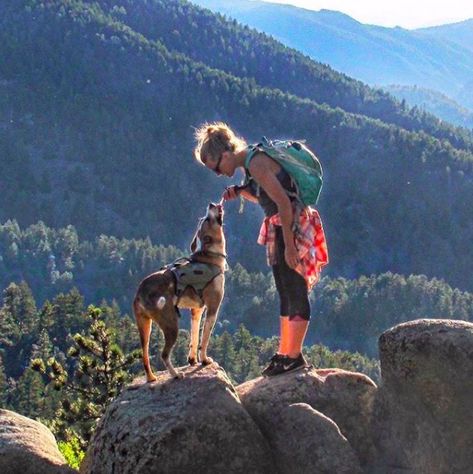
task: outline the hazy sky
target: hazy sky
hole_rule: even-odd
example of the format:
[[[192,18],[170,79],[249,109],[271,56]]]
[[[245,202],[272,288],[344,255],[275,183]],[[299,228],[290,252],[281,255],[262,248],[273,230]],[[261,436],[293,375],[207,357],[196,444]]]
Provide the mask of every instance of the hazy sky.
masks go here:
[[[406,28],[416,28],[451,23],[473,18],[473,0],[467,0],[418,0],[300,0],[263,0],[275,3],[291,4],[300,7],[314,10],[327,9],[341,11],[363,23],[373,24],[392,27],[399,26]]]

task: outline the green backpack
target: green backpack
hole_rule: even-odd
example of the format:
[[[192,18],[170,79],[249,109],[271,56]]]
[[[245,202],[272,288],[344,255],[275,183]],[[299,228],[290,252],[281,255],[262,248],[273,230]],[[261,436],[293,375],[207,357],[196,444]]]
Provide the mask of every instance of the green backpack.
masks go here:
[[[247,157],[245,161],[246,178],[243,185],[247,186],[251,179],[248,170],[250,161],[257,152],[264,152],[282,166],[292,179],[297,191],[296,198],[305,206],[312,206],[316,205],[321,191],[323,180],[323,173],[321,165],[316,156],[304,145],[305,141],[279,140],[270,141],[264,136],[262,142],[255,145],[250,145]]]

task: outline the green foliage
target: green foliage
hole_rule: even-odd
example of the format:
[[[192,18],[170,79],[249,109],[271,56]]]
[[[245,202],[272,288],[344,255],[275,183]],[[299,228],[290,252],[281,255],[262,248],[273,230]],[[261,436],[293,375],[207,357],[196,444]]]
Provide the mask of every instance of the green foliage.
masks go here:
[[[77,234],[91,242],[101,233],[135,239],[148,235],[159,244],[187,246],[196,222],[212,191],[217,197],[225,184],[192,162],[192,126],[213,118],[227,120],[251,142],[266,134],[271,138],[306,138],[324,165],[327,177],[320,205],[334,259],[327,271],[349,278],[389,271],[442,278],[458,288],[473,291],[471,272],[473,257],[468,247],[471,222],[472,170],[471,133],[452,128],[418,110],[407,110],[386,95],[312,61],[265,36],[180,1],[83,2],[78,0],[17,1],[5,0],[0,21],[1,75],[0,110],[10,123],[0,131],[3,203],[0,207],[0,221],[16,217],[23,227],[32,224],[28,255],[20,245],[17,225],[9,220],[2,228],[0,243],[0,276],[8,281],[20,281],[30,258],[40,262],[29,284],[36,289],[46,280],[56,291],[67,291],[83,277],[80,287],[94,301],[101,301],[110,286],[110,267],[117,268],[133,283],[146,272],[133,273],[120,259],[122,241],[109,237],[98,238],[111,253],[82,272]],[[254,209],[243,225],[229,204],[228,223],[240,233],[232,242],[232,257],[251,271],[264,269],[263,255],[246,244],[255,237],[260,216]],[[51,235],[38,220],[65,228],[60,235]],[[79,232],[67,226],[73,222]],[[119,305],[125,303],[116,292]]]
[[[278,337],[267,339],[252,335],[244,325],[240,325],[236,332],[232,334],[226,331],[219,335],[215,336],[209,350],[210,355],[224,368],[233,383],[238,384],[260,376],[262,370],[267,364],[271,356],[276,352],[278,344]],[[305,352],[308,360],[317,368],[341,368],[347,370],[361,372],[371,377],[374,381],[379,381],[380,371],[379,362],[357,353],[352,353],[345,351],[331,351],[328,347],[319,344],[305,347]]]
[[[422,318],[441,318],[473,321],[473,294],[449,287],[443,280],[434,279],[430,280],[424,275],[411,275],[407,277],[398,274],[387,273],[379,275],[364,276],[354,280],[324,278],[313,294],[313,303],[316,310],[314,316],[317,325],[315,341],[330,341],[330,346],[353,351],[359,351],[376,358],[378,351],[377,344],[378,336],[387,329],[402,322]]]
[[[46,397],[45,385],[40,375],[31,369],[27,368],[20,377],[12,394],[10,403],[22,414],[34,419],[47,414],[47,407],[49,403]]]
[[[5,369],[4,367],[2,358],[0,352],[0,408],[7,408],[7,394],[8,386],[5,373]]]
[[[80,332],[83,326],[85,304],[103,300],[102,308],[107,324],[111,326],[119,344],[127,353],[139,345],[132,318],[121,318],[121,308],[130,308],[136,288],[143,276],[157,270],[166,263],[186,253],[175,248],[153,245],[150,240],[132,240],[103,236],[93,241],[75,240],[75,250],[67,254],[75,275],[64,292],[57,294],[57,286],[50,281],[47,285],[48,268],[32,249],[45,247],[58,256],[56,265],[63,265],[60,251],[54,242],[64,229],[54,230],[42,225],[42,234],[50,237],[38,241],[29,228],[22,230],[12,221],[8,226],[15,231],[15,239],[20,250],[12,264],[28,282],[8,283],[8,272],[0,275],[5,283],[4,303],[0,310],[0,344],[7,377],[19,378],[38,344],[53,355],[53,348],[65,354],[68,347],[68,335]],[[384,330],[398,323],[422,317],[459,319],[473,321],[472,294],[450,286],[444,279],[430,278],[425,274],[405,276],[391,271],[353,279],[324,277],[311,294],[313,322],[308,335],[309,343],[324,343],[333,348],[360,352],[375,357],[377,353],[377,337]],[[217,324],[217,329],[235,332],[241,323],[253,334],[268,338],[278,331],[277,315],[279,302],[272,276],[269,272],[251,272],[237,262],[226,274],[226,294]],[[371,261],[376,260],[376,251],[371,248],[371,255],[361,246],[359,250]],[[359,245],[356,239],[348,232],[346,237],[354,249]],[[33,295],[40,300],[47,299],[38,310]],[[467,257],[457,262],[456,267],[464,267]],[[190,327],[186,317],[181,322],[183,329]],[[357,216],[346,225],[358,225]],[[0,231],[0,240],[12,231]],[[339,258],[353,259],[353,255],[343,254]],[[41,334],[50,341],[38,342]],[[427,269],[425,256],[422,268]],[[418,253],[427,247],[419,246]],[[470,273],[464,273],[463,280],[467,278]],[[329,242],[338,240],[333,236]],[[110,307],[105,301],[112,301]]]
[[[26,282],[23,281],[19,284],[13,283],[9,284],[3,291],[3,304],[0,310],[0,351],[3,351],[4,362],[9,374],[16,377],[20,375],[23,369],[27,364],[27,355],[28,347],[32,342],[37,332],[36,305],[34,298],[30,289]]]
[[[448,122],[467,128],[473,129],[473,111],[465,108],[460,105],[452,99],[437,91],[416,86],[408,86],[393,85],[382,87],[387,91],[396,97],[404,103],[408,103],[412,106],[416,106],[421,110],[425,110],[435,115]]]
[[[73,437],[68,441],[59,441],[58,444],[59,451],[62,453],[68,465],[72,468],[78,470],[82,461],[85,456],[85,452],[82,448],[79,440],[77,437]]]
[[[104,300],[99,308],[91,305],[81,317],[72,317],[66,327],[65,344],[50,337],[57,332],[54,318],[47,324],[43,324],[45,309],[56,306],[57,315],[75,314],[83,306],[81,294],[75,290],[67,294],[58,295],[40,309],[31,313],[31,327],[36,329],[26,338],[9,339],[12,346],[0,345],[0,405],[40,420],[48,425],[63,443],[61,448],[71,466],[77,467],[80,463],[93,427],[110,402],[133,376],[142,373],[141,364],[134,364],[140,357],[139,344],[136,327],[127,315],[123,315],[116,303],[108,306]],[[304,351],[310,362],[317,368],[340,368],[364,373],[379,382],[379,362],[374,358],[377,336],[388,327],[406,320],[422,317],[443,317],[473,320],[473,295],[453,289],[440,280],[429,280],[424,276],[404,276],[389,273],[352,280],[323,278],[313,295],[316,312],[310,325]],[[233,326],[223,320],[217,326],[208,352],[227,372],[233,383],[237,384],[259,376],[278,346],[277,330],[273,330],[272,337],[263,338],[244,325]],[[277,323],[277,308],[270,311],[266,309],[268,293],[261,291],[268,284],[264,275],[249,273],[241,266],[232,273],[233,284],[239,292],[260,292],[263,303],[258,306],[262,318],[271,317]],[[36,308],[36,304],[25,284],[22,292],[11,291],[13,287],[9,285],[8,297],[0,311],[1,315],[14,308]],[[12,368],[1,363],[6,350],[12,350],[29,360],[32,356],[31,368],[27,368],[18,376],[13,376]],[[172,356],[176,366],[186,365],[189,339],[189,332],[182,328]],[[153,365],[160,370],[165,370],[158,357],[163,341],[159,331],[157,337],[153,334]],[[242,298],[239,302],[242,311],[248,311]],[[11,317],[10,323],[18,325],[18,321]],[[317,339],[325,344],[314,343]]]
[[[455,147],[473,149],[473,135],[465,130],[457,129],[418,109],[409,110],[383,91],[375,89],[336,71],[327,65],[316,62],[305,55],[276,41],[270,36],[256,31],[225,17],[200,8],[190,2],[155,0],[147,2],[135,2],[131,0],[121,0],[122,4],[126,7],[127,15],[122,21],[147,38],[159,38],[169,51],[179,51],[194,60],[242,79],[248,79],[263,87],[280,90],[302,98],[308,98],[319,104],[326,103],[332,107],[367,116],[414,131],[423,131],[440,139],[448,139]],[[250,106],[251,82],[243,91],[242,105]],[[198,72],[197,82],[202,82],[202,73]],[[167,22],[159,21],[166,16]]]
[[[31,368],[45,375],[53,388],[62,394],[61,405],[56,414],[54,429],[61,439],[66,441],[74,437],[79,440],[81,447],[84,447],[91,436],[98,420],[111,400],[119,393],[124,384],[128,382],[131,376],[128,370],[140,356],[141,352],[137,351],[124,355],[120,347],[115,343],[113,331],[105,325],[101,309],[90,306],[87,313],[88,323],[83,334],[77,333],[72,337],[73,343],[68,349],[66,363],[62,363],[52,356],[46,362],[42,359],[34,359],[31,363]]]

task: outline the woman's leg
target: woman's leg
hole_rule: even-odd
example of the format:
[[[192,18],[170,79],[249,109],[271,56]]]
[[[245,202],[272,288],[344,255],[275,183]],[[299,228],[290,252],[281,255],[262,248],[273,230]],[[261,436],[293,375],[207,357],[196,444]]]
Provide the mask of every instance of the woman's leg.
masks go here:
[[[296,358],[301,354],[310,319],[310,307],[309,298],[306,281],[299,273],[289,267],[285,261],[284,254],[284,242],[282,234],[282,230],[276,233],[278,253],[278,258],[279,274],[278,272],[279,283],[284,295],[285,306],[284,310],[287,315],[287,321],[285,327],[285,339],[284,352],[291,358]]]
[[[278,354],[287,355],[289,347],[289,332],[288,334],[289,326],[289,318],[287,313],[288,309],[288,302],[281,278],[280,274],[281,272],[280,265],[273,265],[272,269],[276,287],[279,296],[280,304],[280,334],[279,343]]]
[[[289,319],[287,315],[280,315],[280,339],[278,353],[283,355],[287,355],[290,348],[289,345]]]
[[[309,320],[302,319],[299,315],[296,315],[291,319],[288,318],[288,338],[287,355],[291,358],[296,358],[300,356],[307,331],[309,324]]]

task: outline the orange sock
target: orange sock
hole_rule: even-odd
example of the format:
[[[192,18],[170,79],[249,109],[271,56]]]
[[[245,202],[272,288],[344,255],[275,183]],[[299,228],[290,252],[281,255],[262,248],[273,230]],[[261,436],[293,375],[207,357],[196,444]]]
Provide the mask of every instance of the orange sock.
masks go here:
[[[286,347],[287,351],[286,353],[290,358],[294,358],[298,357],[301,353],[304,340],[308,329],[309,321],[304,319],[299,316],[296,316],[290,320],[288,319],[288,344]]]
[[[278,353],[280,354],[287,355],[289,347],[289,316],[280,316],[280,336]]]

